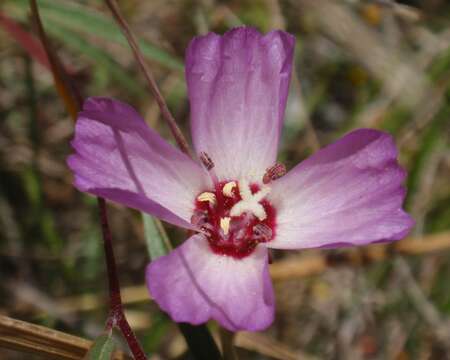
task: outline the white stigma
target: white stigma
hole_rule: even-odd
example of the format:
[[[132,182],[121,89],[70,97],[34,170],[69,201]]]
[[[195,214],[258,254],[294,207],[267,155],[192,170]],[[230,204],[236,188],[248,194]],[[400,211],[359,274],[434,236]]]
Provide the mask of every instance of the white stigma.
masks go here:
[[[224,235],[228,235],[230,227],[230,223],[231,219],[230,217],[224,217],[220,219],[220,226],[224,233]]]
[[[242,199],[231,208],[230,213],[231,216],[239,216],[245,212],[252,213],[258,220],[263,221],[267,216],[263,206],[258,202],[264,199],[264,197],[268,195],[270,191],[270,187],[264,185],[256,194],[252,194],[249,184],[247,180],[242,180],[239,184],[240,195]]]
[[[232,196],[233,198],[233,190],[236,186],[236,182],[235,181],[231,181],[231,182],[226,183],[223,188],[222,191],[224,195],[231,198]]]
[[[203,202],[209,202],[211,206],[215,206],[216,204],[217,203],[215,194],[211,192],[202,192],[197,198],[198,201]]]

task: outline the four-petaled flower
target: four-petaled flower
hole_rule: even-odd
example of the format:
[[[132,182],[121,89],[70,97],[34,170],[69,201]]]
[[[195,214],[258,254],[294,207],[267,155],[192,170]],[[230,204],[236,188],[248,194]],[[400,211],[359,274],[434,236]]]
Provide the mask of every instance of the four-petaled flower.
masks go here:
[[[153,298],[175,321],[199,324],[213,318],[229,330],[262,330],[272,323],[274,315],[274,295],[268,269],[268,249],[296,249],[366,244],[404,238],[414,222],[402,209],[405,192],[402,183],[406,175],[397,162],[397,151],[391,136],[379,131],[367,129],[356,130],[302,162],[283,176],[283,167],[275,161],[283,120],[293,59],[294,37],[282,31],[273,31],[264,36],[252,28],[240,27],[220,36],[212,33],[194,39],[187,50],[186,73],[191,110],[191,128],[194,147],[200,161],[195,161],[169,144],[149,128],[134,109],[118,101],[105,98],[91,98],[86,101],[77,121],[73,148],[77,151],[67,161],[75,176],[75,184],[78,189],[124,204],[195,232],[190,238],[169,254],[154,261],[147,268],[147,284]]]

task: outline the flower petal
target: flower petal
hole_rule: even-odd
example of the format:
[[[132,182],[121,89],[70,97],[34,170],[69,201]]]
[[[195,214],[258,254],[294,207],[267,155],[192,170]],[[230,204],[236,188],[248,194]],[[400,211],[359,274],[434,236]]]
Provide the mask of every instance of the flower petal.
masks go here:
[[[212,33],[194,39],[187,50],[186,63],[186,73],[191,110],[191,127],[194,146],[197,152],[206,152],[216,165],[215,170],[220,180],[246,177],[250,180],[260,181],[266,169],[275,163],[278,143],[282,126],[292,66],[294,43],[294,37],[282,31],[273,31],[264,36],[254,29],[247,27],[241,27],[232,30],[221,36]]]
[[[72,145],[77,152],[69,157],[68,164],[75,176],[75,185],[79,190],[100,196],[149,213],[174,224],[191,228],[190,219],[195,203],[195,196],[208,186],[208,177],[200,165],[165,141],[145,124],[143,120],[133,108],[116,100],[105,98],[91,98],[86,100],[76,122],[75,135]]]
[[[274,315],[274,302],[273,291],[268,269],[268,257],[267,250],[263,247],[259,247],[249,256],[242,259],[238,259],[213,253],[207,241],[203,235],[198,234],[193,236],[169,254],[154,261],[148,265],[146,275],[148,288],[154,299],[164,311],[168,312],[174,321],[195,324],[203,323],[212,318],[231,331],[244,330],[256,331],[266,328],[272,323]]]
[[[402,209],[405,192],[402,183],[406,175],[404,170],[397,163],[397,152],[392,136],[380,131],[367,129],[361,129],[350,133],[335,143],[326,147],[297,166],[283,177],[275,181],[272,188],[271,200],[277,210],[276,238],[266,246],[285,249],[319,247],[326,246],[361,245],[374,242],[402,239],[408,233],[414,222]]]

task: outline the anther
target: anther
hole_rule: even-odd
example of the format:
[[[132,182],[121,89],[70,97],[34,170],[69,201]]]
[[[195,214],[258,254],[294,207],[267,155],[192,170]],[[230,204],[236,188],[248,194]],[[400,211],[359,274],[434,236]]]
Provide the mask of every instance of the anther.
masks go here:
[[[203,202],[209,202],[211,206],[215,206],[217,202],[215,194],[211,192],[202,192],[197,198],[198,201]]]
[[[210,157],[206,152],[200,152],[199,157],[203,165],[208,172],[213,184],[217,184],[218,182],[217,176],[214,169],[214,163]]]
[[[230,227],[230,223],[231,219],[230,217],[224,217],[220,219],[220,226],[224,233],[224,235],[228,235]]]
[[[273,233],[269,226],[265,224],[259,223],[260,224],[256,224],[253,228],[253,232],[254,238],[261,242],[266,242],[271,240]]]
[[[266,184],[270,183],[272,181],[276,180],[286,174],[286,168],[283,164],[279,163],[278,163],[273,166],[267,169],[263,177],[263,183]]]
[[[199,156],[202,163],[206,169],[208,171],[214,168],[214,164],[212,160],[206,152],[201,152]]]
[[[225,196],[232,198],[234,194],[233,195],[233,190],[236,186],[236,182],[235,181],[231,181],[231,182],[226,183],[223,188],[222,191]]]

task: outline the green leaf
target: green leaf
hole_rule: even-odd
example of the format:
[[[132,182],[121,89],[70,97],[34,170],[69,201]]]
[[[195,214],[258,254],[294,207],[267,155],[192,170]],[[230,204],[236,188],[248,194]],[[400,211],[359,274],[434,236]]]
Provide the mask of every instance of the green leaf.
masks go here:
[[[96,66],[101,66],[106,73],[123,86],[131,93],[137,96],[143,93],[144,89],[105,51],[91,44],[84,38],[77,33],[67,29],[52,20],[47,20],[47,30],[52,36],[76,51],[92,59]]]
[[[101,335],[95,339],[93,344],[89,351],[86,355],[84,359],[87,360],[111,360],[112,356],[115,346],[112,336],[112,331]]]
[[[129,46],[125,38],[113,20],[92,8],[74,3],[61,0],[38,0],[41,15],[45,23],[48,21],[53,21],[53,23],[57,23],[62,27],[100,38],[107,41],[118,43],[127,47]],[[183,64],[174,56],[146,41],[142,39],[138,39],[141,50],[144,56],[172,69],[183,70]],[[28,0],[10,0],[6,9],[11,16],[18,16],[25,20],[27,15],[28,7]]]
[[[142,213],[142,217],[143,219],[145,236],[147,247],[151,260],[154,260],[166,254],[170,251],[171,247],[170,242],[160,221],[156,219],[149,215]]]

